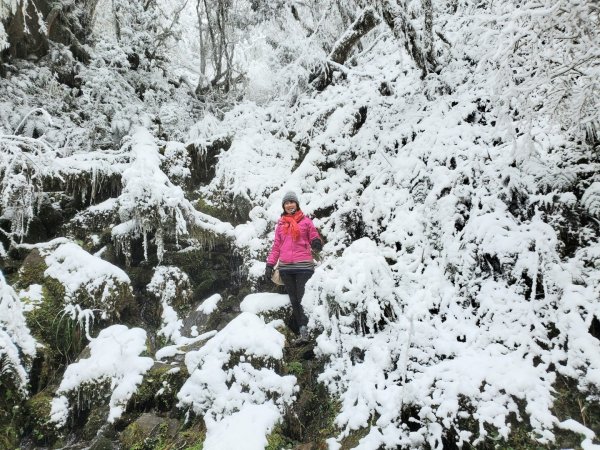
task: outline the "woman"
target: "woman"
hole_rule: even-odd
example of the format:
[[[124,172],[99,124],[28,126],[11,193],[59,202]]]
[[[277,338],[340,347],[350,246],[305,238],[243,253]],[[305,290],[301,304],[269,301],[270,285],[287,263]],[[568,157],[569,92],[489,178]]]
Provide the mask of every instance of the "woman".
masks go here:
[[[281,277],[291,301],[295,321],[294,330],[300,337],[300,341],[306,342],[308,338],[307,326],[308,320],[301,305],[306,283],[314,271],[314,263],[311,249],[317,252],[322,249],[323,243],[311,219],[304,215],[300,208],[297,195],[293,192],[287,192],[284,196],[282,202],[283,212],[275,230],[275,239],[267,260],[265,275],[266,279],[270,280],[275,264],[279,261],[279,269]]]

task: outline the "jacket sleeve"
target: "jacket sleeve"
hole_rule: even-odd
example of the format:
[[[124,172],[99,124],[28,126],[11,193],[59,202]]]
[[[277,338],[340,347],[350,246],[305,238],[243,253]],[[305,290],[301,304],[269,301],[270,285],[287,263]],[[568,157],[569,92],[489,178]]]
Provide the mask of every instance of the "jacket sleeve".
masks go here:
[[[270,252],[267,258],[267,265],[275,266],[275,265],[279,259],[280,252],[281,248],[281,237],[280,226],[278,222],[275,231],[275,236],[273,244]]]
[[[308,240],[310,244],[314,239],[319,239],[322,243],[322,239],[319,234],[314,225],[314,224],[310,218],[308,218],[309,225],[308,230]]]

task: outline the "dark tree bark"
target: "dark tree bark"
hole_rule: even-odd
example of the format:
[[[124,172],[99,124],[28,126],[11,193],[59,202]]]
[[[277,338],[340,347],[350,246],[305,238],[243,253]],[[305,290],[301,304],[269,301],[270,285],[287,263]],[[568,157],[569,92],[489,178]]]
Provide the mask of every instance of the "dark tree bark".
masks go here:
[[[315,89],[321,91],[331,83],[333,71],[338,68],[335,66],[343,65],[347,60],[352,50],[359,41],[363,37],[376,26],[380,22],[372,8],[366,8],[357,18],[335,44],[328,57],[328,61],[311,74],[309,81]]]
[[[406,50],[421,70],[423,78],[429,73],[436,72],[438,67],[433,48],[433,10],[431,0],[423,0],[424,18],[424,35],[422,41],[404,10],[404,5],[400,4],[400,0],[385,0],[382,5],[382,15],[384,20],[392,31],[395,37],[402,41]]]
[[[329,56],[330,60],[338,64],[344,64],[348,58],[353,47],[358,43],[360,39],[375,27],[379,22],[373,9],[368,8],[352,23],[350,27],[341,37],[336,43]]]
[[[85,46],[87,39],[91,32],[95,10],[98,0],[85,0],[77,5],[73,2],[57,2],[50,0],[28,0],[25,16],[23,15],[22,0],[14,15],[7,20],[4,25],[8,36],[9,48],[4,51],[2,57],[25,58],[32,56],[43,57],[48,53],[51,42],[62,44],[68,47],[76,59],[87,64],[90,58]],[[42,16],[43,26],[38,21],[38,15]],[[40,30],[45,29],[45,33]]]

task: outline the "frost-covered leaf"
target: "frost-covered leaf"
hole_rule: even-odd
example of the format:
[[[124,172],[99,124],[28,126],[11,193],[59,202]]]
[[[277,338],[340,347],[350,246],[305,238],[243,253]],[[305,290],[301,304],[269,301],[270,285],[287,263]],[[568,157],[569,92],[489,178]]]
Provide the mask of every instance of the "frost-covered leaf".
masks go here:
[[[600,182],[594,182],[586,189],[581,199],[581,203],[586,210],[592,215],[600,218]]]

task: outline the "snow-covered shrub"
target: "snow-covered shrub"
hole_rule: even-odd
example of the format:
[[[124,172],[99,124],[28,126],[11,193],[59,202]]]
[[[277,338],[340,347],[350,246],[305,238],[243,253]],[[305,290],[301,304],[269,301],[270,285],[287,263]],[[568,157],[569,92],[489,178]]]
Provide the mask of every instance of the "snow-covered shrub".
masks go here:
[[[170,141],[166,143],[163,155],[163,171],[166,173],[170,180],[179,185],[183,185],[189,180],[191,173],[189,168],[191,163],[191,160],[185,145],[179,142]]]
[[[89,327],[96,317],[103,320],[118,318],[121,311],[127,307],[132,296],[130,280],[126,273],[117,267],[104,260],[85,251],[78,245],[63,238],[59,238],[44,244],[40,244],[38,247],[47,267],[44,272],[44,276],[58,281],[64,288],[64,312],[74,320],[80,321],[85,327],[86,332],[89,333]]]
[[[582,197],[581,202],[585,209],[593,216],[600,219],[600,182],[594,182],[587,188]]]
[[[32,361],[36,354],[36,341],[31,335],[24,316],[21,301],[12,287],[8,285],[2,272],[0,272],[0,384],[8,392],[13,385],[19,393],[26,393],[29,376],[28,372]]]
[[[201,348],[187,353],[185,359],[190,376],[181,389],[178,395],[180,407],[190,408],[196,413],[203,416],[207,427],[207,437],[204,446],[207,450],[222,448],[223,442],[219,439],[250,439],[249,443],[241,445],[247,448],[263,448],[266,444],[266,436],[282,415],[283,408],[293,400],[296,378],[290,375],[279,376],[272,367],[273,363],[283,358],[284,336],[274,328],[281,323],[278,321],[265,323],[263,319],[249,312],[243,312],[220,331]]]
[[[110,408],[107,420],[112,423],[121,416],[128,401],[142,381],[144,375],[153,365],[152,358],[138,356],[146,350],[146,332],[138,327],[130,329],[123,325],[114,325],[101,331],[89,344],[89,358],[84,358],[68,366],[52,402],[51,421],[59,427],[65,426],[69,417],[74,409],[88,409],[108,401]]]
[[[153,238],[159,261],[162,260],[165,250],[165,239],[173,235],[176,245],[179,238],[189,233],[188,224],[214,232],[227,234],[231,232],[231,226],[197,211],[185,197],[182,188],[173,184],[161,169],[161,157],[154,139],[146,129],[139,127],[124,145],[131,148],[132,163],[122,174],[123,191],[118,199],[120,223],[112,229],[112,237],[129,259],[131,240],[142,236],[144,245],[144,256],[148,259],[148,247],[149,239]]]
[[[441,448],[444,439],[477,445],[494,434],[507,443],[516,427],[529,427],[540,442],[551,442],[559,425],[552,386],[558,375],[578,379],[582,396],[596,393],[596,358],[590,349],[595,338],[587,331],[598,311],[595,305],[597,270],[593,263],[597,226],[591,221],[579,229],[567,220],[559,225],[556,215],[576,213],[577,199],[570,191],[581,183],[588,188],[591,166],[583,144],[575,144],[576,131],[563,131],[545,107],[539,115],[519,105],[541,99],[516,92],[508,70],[497,76],[497,63],[514,69],[513,61],[487,50],[497,47],[494,37],[511,35],[516,29],[500,26],[489,12],[463,3],[450,15],[440,5],[447,42],[468,42],[459,53],[450,50],[439,75],[422,79],[398,44],[383,35],[369,51],[357,57],[346,78],[317,95],[300,97],[292,109],[277,100],[260,108],[274,118],[287,117],[282,126],[295,145],[307,151],[300,164],[281,174],[286,181],[266,199],[256,195],[249,223],[236,227],[237,245],[252,249],[254,275],[260,275],[269,240],[255,246],[256,239],[271,230],[280,211],[280,193],[290,186],[299,192],[303,210],[318,215],[317,226],[326,238],[325,259],[308,284],[304,302],[317,337],[317,348],[328,363],[319,379],[340,399],[342,408],[336,422],[341,430],[338,442],[349,433],[366,427],[368,433],[357,448]],[[521,15],[502,14],[502,21],[538,22],[533,4]],[[218,130],[238,129],[238,116],[225,114]],[[262,115],[245,112],[246,127],[258,126]],[[237,170],[224,152],[219,171]],[[206,187],[205,195],[223,195],[216,184]],[[593,205],[592,189],[581,200],[582,206]],[[258,165],[269,165],[270,158],[255,154]],[[564,244],[562,229],[570,228],[571,242]],[[395,71],[389,72],[389,60],[398,62]],[[588,250],[577,253],[573,247],[584,244]],[[507,103],[507,98],[518,94],[519,102]],[[505,11],[515,6],[493,5]]]
[[[10,232],[8,236],[11,240],[17,241],[22,239],[27,233],[29,224],[36,213],[37,204],[40,199],[44,177],[49,175],[52,159],[56,157],[56,153],[45,140],[16,134],[0,134],[0,209],[3,218],[10,221]],[[31,111],[31,114],[40,112],[46,121],[51,121],[47,111],[39,111]],[[22,124],[29,123],[27,115],[16,129],[20,129]]]
[[[161,308],[161,327],[158,331],[158,334],[163,336],[175,344],[179,344],[181,340],[181,334],[180,329],[184,324],[177,314],[184,311],[191,297],[191,290],[190,281],[187,275],[182,271],[176,267],[168,266],[158,266],[155,270],[152,278],[146,289],[160,300]]]
[[[299,154],[293,144],[286,140],[278,139],[265,130],[248,128],[235,136],[229,149],[221,155],[216,167],[216,174],[207,189],[216,193],[218,185],[220,192],[230,197],[238,197],[245,201],[255,205],[261,205],[271,192],[285,183],[287,175],[291,170]],[[221,204],[224,203],[223,199],[216,198],[213,200]],[[269,161],[268,165],[263,164],[265,160]]]

